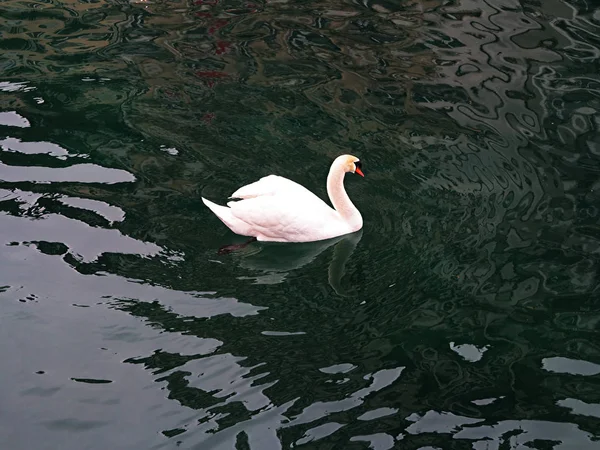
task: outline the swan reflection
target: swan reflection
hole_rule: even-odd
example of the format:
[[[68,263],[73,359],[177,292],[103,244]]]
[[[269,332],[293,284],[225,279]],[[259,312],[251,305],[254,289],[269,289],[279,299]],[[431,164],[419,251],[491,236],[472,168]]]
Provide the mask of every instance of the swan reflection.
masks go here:
[[[283,282],[289,273],[308,264],[328,248],[333,247],[333,252],[330,259],[328,269],[328,282],[338,295],[346,295],[350,294],[342,287],[342,279],[345,274],[345,267],[355,249],[362,237],[362,229],[354,233],[327,240],[307,243],[288,244],[270,243],[257,243],[247,247],[241,252],[231,253],[238,261],[239,267],[260,273],[256,276],[239,278],[244,279],[254,279],[256,284],[274,284]]]

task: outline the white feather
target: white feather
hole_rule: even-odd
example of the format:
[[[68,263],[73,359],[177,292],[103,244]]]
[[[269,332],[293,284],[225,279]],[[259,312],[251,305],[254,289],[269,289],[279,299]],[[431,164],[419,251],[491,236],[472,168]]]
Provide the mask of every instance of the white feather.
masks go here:
[[[260,241],[293,242],[308,242],[328,239],[357,231],[362,227],[362,219],[359,213],[349,200],[345,216],[329,206],[322,200],[304,187],[288,179],[273,174],[242,187],[229,197],[237,200],[228,202],[226,206],[221,206],[202,198],[206,206],[227,226],[236,234],[255,237]],[[329,178],[340,176],[342,195],[347,199],[343,186],[344,166],[339,157],[333,165],[328,180],[328,192],[330,185]],[[330,198],[336,203],[329,191]]]

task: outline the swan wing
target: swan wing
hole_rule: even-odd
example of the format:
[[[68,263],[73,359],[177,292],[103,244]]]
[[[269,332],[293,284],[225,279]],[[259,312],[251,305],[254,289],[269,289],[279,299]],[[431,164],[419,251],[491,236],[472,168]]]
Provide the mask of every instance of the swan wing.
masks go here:
[[[281,176],[273,175],[264,177],[253,183],[247,185],[240,188],[231,195],[230,198],[235,199],[249,199],[264,196],[272,196],[276,194],[281,194],[290,191],[305,191],[309,193],[311,192],[299,184]]]
[[[249,226],[258,240],[265,241],[290,242],[306,242],[326,239],[346,233],[348,227],[336,211],[330,207],[318,197],[303,187],[290,182],[302,189],[286,185],[289,189],[284,189],[270,194],[262,195],[228,203],[232,215]]]

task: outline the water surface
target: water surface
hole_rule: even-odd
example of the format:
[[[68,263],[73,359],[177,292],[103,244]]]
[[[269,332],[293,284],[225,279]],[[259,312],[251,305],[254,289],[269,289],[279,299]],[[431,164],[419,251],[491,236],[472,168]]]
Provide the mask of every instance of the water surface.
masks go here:
[[[283,449],[600,449],[600,310],[598,296],[600,173],[600,12],[587,1],[443,1],[139,0],[5,1],[0,6],[0,438],[9,449]],[[201,203],[200,195],[219,202],[241,186],[273,172],[298,181],[325,199],[325,179],[330,161],[343,152],[362,159],[367,178],[346,176],[346,187],[365,220],[363,231],[336,241],[296,246],[253,244],[228,256],[216,254],[221,245],[239,242]]]

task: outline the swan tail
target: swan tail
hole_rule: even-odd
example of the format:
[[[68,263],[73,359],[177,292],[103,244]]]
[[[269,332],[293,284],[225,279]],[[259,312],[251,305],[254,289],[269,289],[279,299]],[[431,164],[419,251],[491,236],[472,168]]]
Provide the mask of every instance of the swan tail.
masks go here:
[[[237,234],[245,236],[253,236],[250,226],[246,223],[233,215],[232,210],[228,207],[218,205],[204,198],[202,198],[203,203],[232,231]]]

